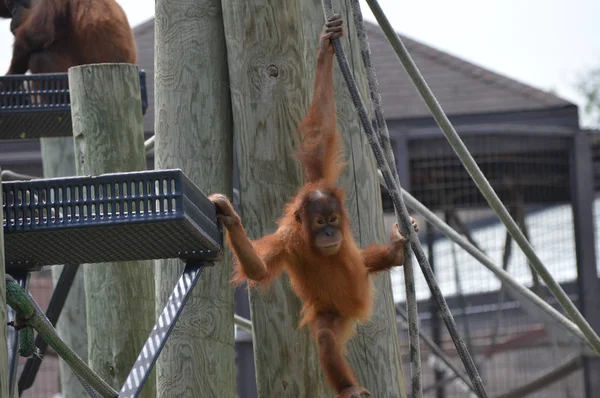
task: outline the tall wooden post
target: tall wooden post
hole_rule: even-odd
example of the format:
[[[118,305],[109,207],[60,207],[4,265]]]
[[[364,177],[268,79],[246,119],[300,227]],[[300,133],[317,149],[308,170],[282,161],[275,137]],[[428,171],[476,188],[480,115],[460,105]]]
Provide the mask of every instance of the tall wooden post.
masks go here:
[[[155,16],[155,165],[156,169],[181,168],[206,195],[217,191],[232,197],[232,121],[225,44],[220,0],[157,0]],[[157,388],[159,398],[194,396],[233,398],[235,393],[234,328],[233,324],[234,302],[233,288],[229,282],[231,278],[231,257],[227,252],[225,257],[213,267],[205,269],[157,362]],[[176,260],[156,261],[157,310],[161,310],[182,269],[182,263]]]
[[[58,321],[56,327],[59,334],[69,347],[75,351],[87,363],[88,355],[86,311],[83,268],[80,267],[74,280]],[[54,138],[40,138],[43,169],[43,174],[45,178],[63,177],[76,175],[75,159],[73,141],[73,137],[58,137]],[[77,398],[86,396],[86,391],[71,369],[63,360],[59,358],[61,393],[63,398]],[[64,265],[54,265],[52,269],[53,284],[56,285]]]
[[[130,64],[97,64],[72,67],[68,71],[70,89],[77,174],[96,175],[104,173],[146,170],[139,77],[138,67]],[[132,261],[127,262],[84,265],[89,363],[93,370],[118,391],[122,385],[155,322],[153,268],[153,261]],[[155,383],[153,378],[149,378],[141,396],[154,397]]]
[[[295,161],[289,155],[294,147],[293,136],[308,107],[313,84],[314,58],[318,38],[308,24],[315,22],[306,19],[308,5],[296,0],[269,0],[257,2],[240,2],[229,0],[223,2],[233,109],[235,118],[234,143],[236,147],[240,185],[240,214],[251,238],[257,238],[276,229],[275,220],[281,216],[284,203],[295,194],[302,181],[300,169]],[[252,289],[250,295],[258,397],[325,397],[329,394],[324,386],[316,348],[312,342],[307,329],[296,330],[301,303],[290,288],[288,279],[284,275],[264,295]]]
[[[234,133],[240,174],[241,215],[252,239],[274,230],[275,220],[281,215],[283,203],[294,194],[301,183],[299,169],[289,155],[293,147],[292,136],[307,109],[311,95],[318,38],[324,22],[321,0],[263,0],[259,4],[224,0],[224,16],[235,123]],[[296,330],[300,305],[284,277],[265,296],[255,291],[250,293],[259,397],[333,396],[323,385],[314,343],[309,338],[307,329]],[[363,133],[344,81],[336,65],[335,70],[335,89],[338,114],[338,127],[343,134],[349,166],[340,181],[346,189],[354,234],[361,246],[385,240],[380,192],[375,163],[370,147]],[[402,364],[389,273],[375,277],[376,294],[372,322],[358,328],[358,336],[349,344],[348,357],[361,383],[376,396],[396,397],[405,396]],[[368,98],[366,81],[348,2],[342,1],[335,4],[336,10],[344,16],[347,35],[342,40],[364,99]]]
[[[347,193],[347,204],[352,222],[353,232],[360,246],[364,247],[371,243],[382,243],[387,240],[388,232],[384,230],[382,202],[376,162],[352,101],[347,86],[336,62],[334,73],[335,94],[338,114],[337,127],[343,135],[349,166],[341,178],[341,183]],[[403,371],[395,310],[389,273],[381,273],[374,278],[375,294],[371,322],[358,328],[357,336],[350,341],[348,352],[349,361],[356,371],[359,382],[377,397],[406,397]],[[333,0],[334,12],[343,15],[346,31],[342,41],[345,53],[364,101],[368,101],[369,97],[366,74],[361,59],[360,48],[356,34],[349,0]],[[315,44],[323,25],[314,21],[323,21],[322,0],[311,0],[307,6],[312,13],[307,18],[313,31]]]
[[[313,84],[314,54],[318,42],[309,24],[318,22],[306,18],[308,5],[299,0],[262,0],[258,2],[242,2],[231,0],[222,0],[229,65],[230,82],[234,120],[234,140],[237,156],[240,190],[240,214],[250,237],[257,238],[276,229],[275,220],[281,216],[284,203],[295,194],[302,181],[301,173],[296,161],[289,156],[294,146],[293,136],[307,109]],[[290,289],[288,280],[284,275],[263,296],[255,289],[250,290],[250,298],[258,397],[329,397],[324,387],[316,349],[312,343],[307,329],[296,330],[301,303]]]
[[[5,267],[3,225],[3,214],[0,210],[0,397],[9,397],[9,381],[8,358],[8,349],[7,340],[8,336],[7,325],[7,307],[5,281]],[[0,209],[2,206],[2,195],[0,190]],[[0,175],[0,184],[2,179]]]
[[[361,125],[346,84],[336,62],[334,70],[334,81],[336,101],[338,115],[337,126],[343,136],[349,166],[342,175],[341,182],[347,193],[347,204],[352,222],[353,232],[360,246],[364,247],[373,242],[380,243],[387,241],[387,233],[384,229],[382,203],[376,163],[370,146]],[[348,358],[361,384],[369,389],[373,396],[388,397],[406,397],[395,310],[389,273],[381,273],[374,278],[375,293],[372,317],[368,324],[358,327],[357,336],[349,342]],[[360,48],[356,35],[349,0],[333,0],[334,12],[342,14],[346,28],[345,36],[341,39],[347,58],[364,101],[369,99],[367,79],[361,59]],[[304,6],[311,12],[304,19],[312,30],[315,44],[324,20],[321,0],[311,0]],[[311,59],[311,65],[316,64]]]

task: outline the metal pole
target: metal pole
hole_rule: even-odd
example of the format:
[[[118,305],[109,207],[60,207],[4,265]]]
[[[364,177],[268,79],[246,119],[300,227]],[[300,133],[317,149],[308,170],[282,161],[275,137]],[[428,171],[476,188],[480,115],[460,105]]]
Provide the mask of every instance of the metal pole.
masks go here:
[[[240,398],[258,398],[257,390],[252,338],[252,333],[237,327],[237,335],[235,344],[236,358],[236,365],[237,393]],[[235,313],[247,319],[250,319],[250,308],[247,287],[245,284],[236,288],[234,293],[235,307]]]
[[[574,136],[570,159],[571,177],[571,200],[573,212],[578,279],[579,297],[579,309],[596,332],[600,331],[600,318],[597,313],[600,303],[600,289],[596,267],[595,245],[596,245],[593,207],[594,199],[593,165],[592,161],[590,136],[585,132],[577,131]],[[584,359],[583,366],[585,393],[585,398],[596,398],[600,396],[600,358],[588,357]]]

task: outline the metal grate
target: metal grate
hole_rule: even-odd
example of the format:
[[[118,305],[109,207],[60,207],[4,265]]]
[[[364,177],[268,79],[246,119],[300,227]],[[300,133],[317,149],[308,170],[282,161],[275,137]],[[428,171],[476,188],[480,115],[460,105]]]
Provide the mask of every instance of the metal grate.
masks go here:
[[[67,73],[57,73],[54,74],[12,75],[0,77],[0,129],[0,139],[28,139],[44,137],[71,136],[72,132],[70,97]],[[145,115],[148,105],[145,71],[140,70],[140,82],[142,111]]]
[[[107,174],[95,177],[77,177],[46,179],[2,183],[6,263],[7,269],[29,269],[45,265],[69,263],[91,263],[171,258],[195,259],[199,261],[209,261],[217,259],[222,255],[222,234],[216,219],[215,207],[194,184],[178,169]]]
[[[550,205],[570,202],[569,139],[561,137],[548,137],[543,144],[538,144],[540,137],[487,135],[485,136],[465,136],[464,141],[484,174],[500,198],[505,204],[514,200],[514,192],[519,192],[525,202],[537,205]],[[472,180],[469,174],[444,138],[411,141],[409,147],[410,153],[411,193],[431,209],[440,210],[479,207],[488,207],[487,203]]]

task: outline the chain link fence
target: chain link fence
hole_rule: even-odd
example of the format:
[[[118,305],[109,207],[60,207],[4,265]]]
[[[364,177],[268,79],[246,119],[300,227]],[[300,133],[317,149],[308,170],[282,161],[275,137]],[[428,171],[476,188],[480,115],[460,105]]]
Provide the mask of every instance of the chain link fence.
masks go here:
[[[545,324],[502,290],[500,280],[460,247],[421,220],[420,240],[436,272],[436,277],[458,325],[470,348],[490,396],[498,397],[533,381],[581,353],[580,347],[569,340],[556,335],[555,329]],[[462,138],[485,175],[548,269],[576,303],[578,299],[575,242],[570,181],[571,165],[568,139],[508,135],[469,135]],[[555,301],[541,280],[533,273],[523,252],[507,235],[506,229],[484,199],[445,139],[409,140],[410,168],[410,193],[481,249],[499,266],[503,267],[514,277],[557,308]],[[431,352],[422,342],[424,396],[443,398],[475,397]],[[463,369],[452,342],[430,299],[429,289],[421,274],[417,272],[416,285],[421,327],[455,362],[459,369]],[[526,397],[546,398],[583,397],[583,378],[581,370],[576,370]],[[402,268],[392,270],[392,282],[397,304],[405,307],[404,278]],[[404,364],[409,375],[407,330],[401,330],[400,337],[404,347]],[[386,223],[388,228],[396,220],[388,212]]]

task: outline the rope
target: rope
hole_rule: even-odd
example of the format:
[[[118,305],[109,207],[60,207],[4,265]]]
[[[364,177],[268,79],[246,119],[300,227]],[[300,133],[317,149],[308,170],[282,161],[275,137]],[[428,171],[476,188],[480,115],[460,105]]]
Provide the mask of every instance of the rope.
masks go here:
[[[410,222],[407,209],[400,192],[400,183],[398,179],[394,180],[391,170],[385,159],[381,145],[376,136],[350,70],[339,39],[331,40],[343,75],[362,124],[375,157],[378,167],[381,171],[395,207],[399,214],[399,225],[403,226],[410,239],[411,246],[420,265],[425,278],[429,286],[431,293],[440,309],[442,317],[475,390],[479,397],[486,398],[487,394],[480,376],[461,336],[429,263],[416,234]],[[323,0],[325,15],[333,15],[331,0]]]
[[[37,179],[42,178],[23,174],[11,171],[12,170],[2,170],[0,173],[0,179],[3,181],[28,181],[33,179]]]
[[[35,329],[71,368],[79,379],[85,381],[84,386],[87,384],[96,391],[103,397],[117,397],[118,393],[109,385],[96,374],[86,364],[74,351],[69,348],[59,336],[54,328],[32,297],[11,277],[7,274],[6,279],[6,292],[7,304],[11,306],[16,313],[16,318],[27,323],[27,325]]]
[[[238,315],[239,314],[234,314],[234,325],[240,328],[251,332],[252,330],[252,325],[251,321]]]
[[[144,141],[144,146],[146,153],[148,153],[154,150],[155,144],[155,135],[154,135]]]
[[[379,85],[371,58],[371,51],[359,2],[358,0],[351,0],[351,6],[354,23],[359,44],[362,61],[366,71],[370,95],[374,110],[375,119],[373,123],[376,127],[386,162],[390,169],[394,180],[399,181],[395,159],[390,140],[389,132],[384,115],[381,96],[379,92]],[[422,365],[420,353],[420,332],[412,251],[410,245],[406,245],[404,252],[405,261],[403,266],[408,323],[411,378],[411,387],[414,398],[419,398],[423,397],[422,386]],[[394,205],[395,214],[399,227],[404,224],[400,222],[402,216]],[[408,236],[408,232],[401,228],[402,233]]]
[[[467,304],[465,296],[462,288],[462,284],[460,278],[460,274],[457,255],[456,250],[456,246],[454,243],[450,243],[453,262],[453,269],[454,279],[456,286],[456,296],[462,311],[463,329],[468,350],[472,353],[476,354],[473,343],[470,331],[469,321],[467,313]]]
[[[434,355],[438,357],[454,374],[453,379],[460,378],[469,389],[474,392],[473,388],[470,383],[466,376],[461,372],[446,353],[428,336],[421,331],[420,332],[420,336],[423,340],[430,348]],[[398,305],[395,305],[396,314],[400,316],[407,324],[408,321],[408,314],[403,311]]]
[[[542,278],[557,300],[585,335],[596,352],[600,354],[600,338],[567,295],[559,284],[554,279],[535,252],[483,174],[434,96],[398,35],[394,31],[376,0],[366,0],[398,57],[450,144],[484,197],[506,227],[513,238],[519,245],[535,270]]]
[[[19,352],[20,356],[28,358],[34,355],[40,355],[39,351],[36,346],[35,343],[34,333],[32,328],[26,325],[24,328],[18,331],[19,335]]]

